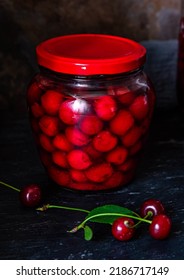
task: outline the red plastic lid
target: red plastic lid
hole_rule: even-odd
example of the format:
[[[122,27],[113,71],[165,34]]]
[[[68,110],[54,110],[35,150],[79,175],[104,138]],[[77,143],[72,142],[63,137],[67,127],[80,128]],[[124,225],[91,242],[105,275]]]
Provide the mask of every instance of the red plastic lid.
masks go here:
[[[37,46],[36,51],[38,63],[39,65],[50,69],[54,71],[68,74],[81,75],[111,74],[128,72],[138,68],[144,64],[146,56],[146,49],[138,43],[129,39],[116,36],[97,34],[77,34],[73,35],[69,35],[53,38],[43,42]]]

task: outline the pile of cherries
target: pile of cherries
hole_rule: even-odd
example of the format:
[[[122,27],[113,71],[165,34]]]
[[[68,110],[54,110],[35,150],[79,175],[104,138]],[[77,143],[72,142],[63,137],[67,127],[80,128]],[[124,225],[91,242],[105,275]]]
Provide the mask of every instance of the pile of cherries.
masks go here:
[[[152,219],[149,226],[149,232],[152,237],[156,239],[163,239],[167,238],[170,233],[171,227],[171,219],[165,214],[165,210],[163,205],[159,200],[153,199],[149,199],[145,201],[141,204],[140,211],[140,215],[143,219],[144,218]],[[136,227],[135,224],[134,220],[131,218],[125,217],[121,217],[114,221],[114,222],[112,226],[112,233],[115,238],[121,241],[125,241],[129,240],[134,236]]]
[[[71,92],[68,90],[48,85],[48,81],[37,77],[29,87],[27,97],[30,110],[31,122],[32,127],[39,150],[41,159],[50,177],[59,185],[81,190],[100,190],[114,188],[121,186],[129,182],[134,176],[137,164],[138,156],[144,145],[154,106],[154,94],[149,86],[143,89],[131,90],[122,86],[105,88],[102,93],[83,93],[82,90],[77,94],[77,88]]]
[[[148,199],[141,204],[140,211],[140,215],[136,214],[138,218],[136,219],[128,217],[130,215],[123,215],[115,220],[112,225],[112,235],[118,240],[123,241],[127,241],[133,238],[136,228],[141,222],[145,222],[149,223],[149,232],[151,236],[155,239],[163,239],[167,238],[170,233],[171,229],[171,219],[165,214],[165,210],[163,204],[159,200],[153,199]],[[0,184],[7,186],[19,192],[19,196],[21,204],[25,206],[34,208],[39,206],[42,201],[42,192],[41,187],[37,184],[31,184],[24,187],[20,190],[2,182]],[[70,210],[78,210],[75,208],[68,207],[62,206],[57,206],[53,208],[61,208]],[[41,208],[36,209],[43,211],[49,208],[44,206]],[[137,221],[137,223],[134,222]]]

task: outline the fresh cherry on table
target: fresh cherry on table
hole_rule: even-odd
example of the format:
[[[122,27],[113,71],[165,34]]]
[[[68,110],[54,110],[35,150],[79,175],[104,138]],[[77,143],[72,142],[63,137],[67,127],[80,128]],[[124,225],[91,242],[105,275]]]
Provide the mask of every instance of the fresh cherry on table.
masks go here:
[[[85,223],[96,218],[102,216],[106,216],[105,222],[112,224],[111,233],[117,240],[124,241],[129,241],[134,235],[136,227],[141,223],[144,222],[149,224],[149,234],[155,239],[165,239],[169,236],[171,229],[171,219],[167,215],[162,212],[164,208],[160,201],[153,199],[149,199],[142,204],[143,217],[127,208],[120,207],[116,205],[105,205],[95,208],[90,211],[84,209],[58,205],[54,205],[46,204],[35,210],[44,211],[50,208],[55,208],[69,210],[81,211],[87,213],[87,217],[76,227],[69,232],[73,233],[82,228],[86,230]],[[88,183],[87,178],[89,176],[92,182],[104,182],[106,188],[110,185],[106,186],[107,182],[111,185],[112,181],[118,184],[123,179],[120,172],[116,174],[116,179],[118,178],[118,183],[115,179],[115,177],[107,163],[101,163],[101,167],[97,166],[95,170],[92,166],[83,173],[84,170],[78,170],[74,169],[70,176],[77,178],[77,183],[73,183],[76,189],[86,188],[86,184],[89,189],[94,189],[94,183]],[[42,199],[42,192],[41,187],[37,184],[29,184],[20,189],[10,185],[4,182],[0,181],[0,184],[19,192],[19,196],[21,204],[27,207],[38,207]],[[62,171],[55,166],[51,166],[51,171],[50,172],[59,184],[67,183],[70,178],[69,174],[64,170]],[[114,219],[114,215],[120,218]],[[151,214],[152,220],[150,220],[150,212]],[[106,208],[106,214],[104,211]],[[113,224],[112,221],[112,216],[113,218]],[[103,172],[101,173],[102,168]],[[152,206],[152,208],[148,207]]]
[[[155,215],[152,221],[152,222],[149,227],[149,232],[152,237],[156,239],[163,239],[167,238],[170,232],[171,228],[171,222],[170,218],[166,215],[162,214],[158,215]]]
[[[27,207],[35,207],[39,205],[41,201],[42,197],[42,194],[40,186],[36,184],[31,184],[24,187],[20,190],[19,196],[21,204]]]
[[[133,236],[135,231],[134,223],[133,219],[126,217],[121,217],[117,219],[113,222],[112,229],[112,235],[118,240],[122,241],[126,241],[130,240]]]
[[[144,217],[148,215],[149,217],[153,217],[157,215],[162,214],[165,212],[164,206],[162,204],[160,200],[154,199],[149,199],[145,201],[144,201],[141,206],[140,209],[140,213],[141,217]]]

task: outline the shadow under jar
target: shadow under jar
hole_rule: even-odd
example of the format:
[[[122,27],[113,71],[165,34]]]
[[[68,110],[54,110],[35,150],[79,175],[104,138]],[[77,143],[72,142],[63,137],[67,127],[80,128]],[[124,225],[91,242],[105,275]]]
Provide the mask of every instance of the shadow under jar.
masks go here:
[[[40,71],[33,79],[28,88],[27,97],[30,115],[30,121],[41,159],[49,177],[60,186],[77,190],[96,191],[117,188],[130,182],[134,177],[139,158],[146,139],[154,108],[155,96],[152,85],[142,69],[145,60],[146,52],[145,48],[139,44],[131,40],[115,36],[96,34],[78,34],[58,37],[50,39],[38,45],[36,49],[38,65],[40,66]]]

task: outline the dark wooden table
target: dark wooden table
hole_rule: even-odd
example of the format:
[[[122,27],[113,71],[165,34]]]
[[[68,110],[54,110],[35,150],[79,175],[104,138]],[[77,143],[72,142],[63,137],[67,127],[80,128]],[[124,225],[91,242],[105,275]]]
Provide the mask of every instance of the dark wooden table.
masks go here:
[[[134,239],[128,242],[119,242],[112,237],[109,225],[91,224],[94,231],[94,238],[90,241],[84,241],[82,230],[74,234],[66,232],[82,221],[85,216],[84,213],[55,209],[50,209],[44,212],[39,212],[35,210],[26,209],[20,206],[18,198],[18,193],[10,189],[0,186],[0,259],[35,259],[102,259],[125,259],[129,260],[134,259],[184,259],[184,253],[184,128],[184,119],[178,112],[177,107],[169,110],[155,113],[148,142],[135,179],[132,183],[125,187],[112,192],[88,193],[70,191],[56,186],[48,180],[47,176],[39,160],[30,129],[28,118],[18,119],[2,116],[0,127],[0,180],[19,188],[30,183],[39,183],[44,189],[45,195],[44,199],[46,203],[84,208],[90,210],[95,207],[105,204],[118,204],[137,211],[143,200],[154,197],[162,201],[166,208],[167,214],[172,218],[172,233],[168,239],[161,241],[155,240],[149,236],[147,225],[140,227]]]

